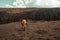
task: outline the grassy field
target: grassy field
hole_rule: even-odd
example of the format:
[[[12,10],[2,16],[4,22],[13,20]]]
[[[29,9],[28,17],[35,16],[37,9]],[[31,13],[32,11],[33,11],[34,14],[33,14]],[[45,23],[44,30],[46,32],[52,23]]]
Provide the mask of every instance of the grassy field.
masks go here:
[[[60,40],[60,8],[36,8],[38,9],[34,8],[25,8],[27,9],[21,8],[0,8],[0,40]],[[28,25],[26,26],[25,31],[23,31],[22,26],[20,23],[22,19],[26,19],[28,21]]]
[[[21,25],[19,22],[15,22],[6,24],[0,24],[0,40],[60,40],[60,21],[38,21],[36,22],[28,21],[28,24],[24,32]]]

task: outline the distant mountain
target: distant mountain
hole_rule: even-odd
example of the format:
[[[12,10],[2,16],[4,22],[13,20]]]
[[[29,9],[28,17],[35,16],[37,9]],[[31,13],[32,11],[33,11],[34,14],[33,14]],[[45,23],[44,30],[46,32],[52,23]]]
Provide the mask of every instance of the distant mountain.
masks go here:
[[[7,11],[9,13],[18,13],[26,11],[30,11],[37,10],[39,9],[31,8],[0,8],[0,11]]]

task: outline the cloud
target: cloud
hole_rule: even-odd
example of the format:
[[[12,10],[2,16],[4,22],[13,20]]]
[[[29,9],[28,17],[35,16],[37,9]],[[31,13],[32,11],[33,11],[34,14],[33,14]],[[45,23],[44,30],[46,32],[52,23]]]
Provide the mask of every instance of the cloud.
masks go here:
[[[9,8],[12,7],[10,8],[14,7],[8,4],[7,4],[4,6]]]
[[[34,4],[44,7],[60,7],[60,1],[56,0],[43,0],[45,1],[41,0],[36,0],[36,3]]]
[[[15,0],[12,4],[12,6],[8,4],[5,6],[8,7],[20,8],[33,7],[45,7],[43,8],[48,7],[48,8],[53,7],[60,7],[60,1],[56,0]],[[25,1],[25,2],[24,3],[24,1]]]
[[[23,2],[24,1],[15,0],[17,1],[13,2],[13,6],[17,7],[20,8],[18,7],[22,8],[26,8],[26,7]]]

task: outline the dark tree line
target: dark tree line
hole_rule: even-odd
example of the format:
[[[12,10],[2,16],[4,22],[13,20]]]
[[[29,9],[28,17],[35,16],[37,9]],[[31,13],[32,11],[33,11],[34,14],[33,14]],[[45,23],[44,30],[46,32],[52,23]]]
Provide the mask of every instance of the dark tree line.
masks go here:
[[[34,11],[29,11],[18,13],[13,14],[15,13],[10,13],[12,14],[5,12],[7,11],[1,11],[0,14],[0,24],[12,22],[21,21],[23,18],[32,20],[35,21],[33,20],[38,21],[38,20],[41,21],[39,20],[47,21],[51,21],[60,20],[60,9],[59,8],[53,9],[55,8],[50,9],[46,8],[48,9],[41,9]]]
[[[20,15],[19,13],[13,14],[12,12],[11,14],[6,12],[7,11],[1,11],[0,14],[0,24],[13,22],[20,21],[21,16]]]
[[[40,20],[51,21],[60,20],[60,10],[58,9],[41,9],[40,11],[40,9],[36,11],[26,12],[26,14],[28,18],[28,19],[37,20],[35,21]]]

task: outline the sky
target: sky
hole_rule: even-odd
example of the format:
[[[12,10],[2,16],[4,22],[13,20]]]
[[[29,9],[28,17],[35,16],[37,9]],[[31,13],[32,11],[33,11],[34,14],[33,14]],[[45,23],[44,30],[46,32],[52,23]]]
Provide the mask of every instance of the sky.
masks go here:
[[[0,0],[0,8],[49,8],[60,7],[60,0]]]

